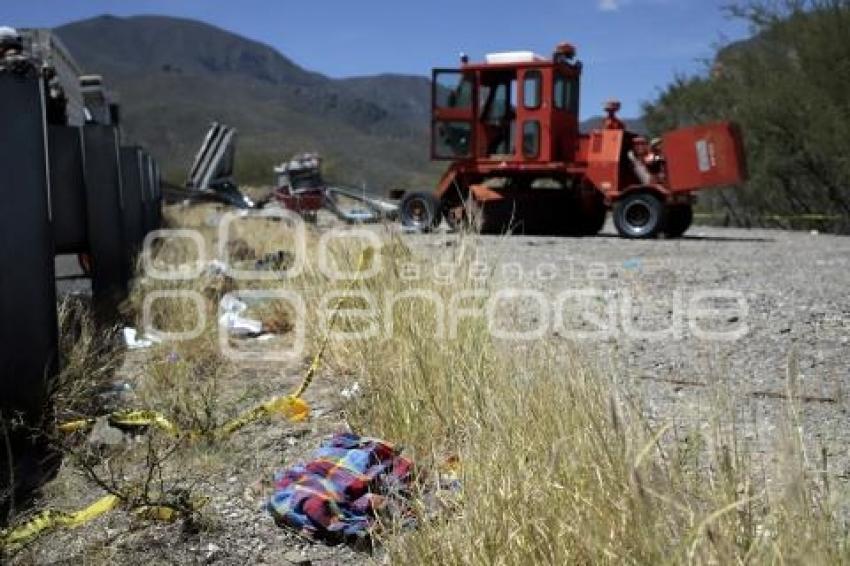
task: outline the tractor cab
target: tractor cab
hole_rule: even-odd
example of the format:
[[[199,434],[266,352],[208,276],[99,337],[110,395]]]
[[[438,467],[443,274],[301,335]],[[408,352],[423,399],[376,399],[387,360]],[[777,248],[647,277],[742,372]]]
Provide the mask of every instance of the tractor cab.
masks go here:
[[[432,110],[432,157],[439,160],[490,162],[546,162],[571,160],[577,147],[579,90],[581,63],[575,60],[575,49],[563,43],[550,59],[530,52],[513,52],[489,54],[484,63],[470,64],[464,57],[461,69],[435,69],[433,73]]]

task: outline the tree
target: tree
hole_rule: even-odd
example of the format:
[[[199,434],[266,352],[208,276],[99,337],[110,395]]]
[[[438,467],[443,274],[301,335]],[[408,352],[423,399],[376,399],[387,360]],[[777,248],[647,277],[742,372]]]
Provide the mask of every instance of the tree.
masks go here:
[[[709,208],[726,210],[737,223],[777,224],[788,227],[798,225],[793,219],[828,217],[821,225],[828,230],[850,232],[850,49],[850,0],[783,0],[739,3],[729,8],[731,15],[749,20],[754,36],[747,41],[727,46],[719,51],[712,67],[702,76],[677,78],[656,101],[645,106],[646,118],[651,130],[658,132],[684,125],[729,118],[739,123],[744,133],[750,178],[744,187],[726,190],[709,199]]]

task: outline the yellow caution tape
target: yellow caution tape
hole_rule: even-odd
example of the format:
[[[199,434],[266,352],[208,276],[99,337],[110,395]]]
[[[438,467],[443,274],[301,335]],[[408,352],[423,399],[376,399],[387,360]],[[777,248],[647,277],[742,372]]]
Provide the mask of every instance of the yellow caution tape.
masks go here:
[[[0,533],[0,549],[21,547],[46,532],[60,527],[73,528],[80,526],[93,520],[116,508],[120,503],[120,499],[114,495],[109,495],[102,498],[91,505],[75,513],[68,513],[52,510],[48,510],[40,513],[22,525],[4,532]]]
[[[220,427],[207,436],[211,436],[219,438],[226,437],[245,426],[268,416],[280,416],[294,422],[302,422],[309,418],[310,406],[303,400],[293,396],[286,396],[273,399],[254,408]],[[108,416],[109,424],[117,428],[141,428],[154,426],[173,436],[187,435],[193,438],[200,438],[205,436],[201,431],[183,431],[163,414],[152,411],[118,411]],[[95,423],[94,419],[67,422],[58,426],[59,431],[67,433],[90,427]]]
[[[81,419],[79,420],[71,421],[58,425],[58,431],[65,433],[70,433],[91,428],[96,423],[96,419]]]
[[[115,413],[109,416],[109,425],[119,428],[134,428],[151,426],[155,426],[168,433],[175,436],[180,434],[179,428],[163,415],[153,411],[124,411]]]
[[[321,364],[322,360],[331,340],[330,332],[327,332],[320,343],[319,348],[312,361],[303,380],[296,390],[292,393],[291,397],[297,398],[301,398],[310,386]],[[357,271],[361,273],[364,272],[374,259],[375,249],[371,247],[364,250],[360,255],[358,261]],[[332,328],[338,317],[344,301],[344,297],[340,297],[334,305],[328,327]],[[350,291],[355,285],[357,280],[353,279],[349,284],[345,291]]]
[[[107,495],[84,509],[73,513],[51,510],[43,511],[21,525],[6,531],[0,531],[0,550],[14,550],[31,542],[43,534],[61,528],[76,528],[94,520],[118,507],[121,503],[121,499],[115,495]],[[143,505],[133,509],[133,514],[140,519],[172,523],[184,514],[177,508],[165,505]],[[204,506],[210,499],[206,497],[201,497],[191,502],[190,506],[192,510],[197,510]]]
[[[308,404],[303,400],[294,396],[288,396],[275,399],[257,407],[237,418],[223,425],[217,432],[217,436],[228,436],[247,425],[266,417],[276,415],[284,417],[293,422],[303,422],[309,417],[310,409]]]

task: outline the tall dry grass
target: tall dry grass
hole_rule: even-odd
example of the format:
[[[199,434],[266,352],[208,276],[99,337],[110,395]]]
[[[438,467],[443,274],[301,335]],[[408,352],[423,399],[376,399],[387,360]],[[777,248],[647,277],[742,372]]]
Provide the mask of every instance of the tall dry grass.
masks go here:
[[[828,564],[850,563],[847,526],[837,514],[838,500],[846,506],[846,494],[833,493],[818,473],[807,466],[792,407],[784,424],[786,441],[776,447],[782,463],[768,473],[776,480],[767,486],[741,445],[735,427],[725,426],[727,409],[719,402],[711,432],[649,426],[638,401],[616,388],[610,376],[602,375],[572,347],[546,343],[522,344],[494,341],[483,319],[469,319],[460,325],[456,338],[435,338],[435,319],[431,303],[400,301],[390,310],[379,300],[378,322],[393,321],[391,335],[335,344],[334,361],[357,375],[366,389],[351,414],[355,430],[403,444],[415,458],[425,481],[418,508],[423,519],[414,531],[399,530],[385,540],[393,562],[437,564],[704,563],[773,563]],[[481,289],[480,284],[461,274],[449,288],[428,275],[412,283],[399,276],[394,262],[410,260],[408,254],[385,253],[382,274],[358,288],[382,294],[422,288],[445,297],[463,290]],[[447,495],[449,502],[435,519],[433,487],[446,460],[459,460],[461,492]],[[465,239],[457,249],[460,275],[474,252],[474,243]]]
[[[718,402],[716,424],[705,431],[649,425],[637,400],[619,389],[571,346],[544,342],[524,345],[494,341],[483,320],[473,317],[462,320],[456,337],[434,337],[439,323],[431,305],[414,298],[388,305],[383,299],[405,291],[431,291],[450,305],[452,295],[461,291],[488,292],[487,285],[468,277],[467,265],[475,253],[475,239],[464,238],[453,248],[459,268],[452,286],[436,280],[428,266],[437,259],[414,254],[399,239],[390,237],[378,254],[383,267],[376,277],[351,284],[330,280],[311,262],[301,276],[291,281],[235,282],[217,275],[177,284],[140,280],[131,303],[137,308],[145,292],[165,287],[201,290],[215,300],[235,288],[283,288],[300,291],[314,314],[328,292],[345,288],[369,292],[379,299],[369,313],[343,312],[336,329],[351,330],[373,322],[383,330],[391,320],[392,332],[368,338],[332,342],[322,379],[344,374],[359,381],[364,393],[347,407],[355,430],[402,444],[415,459],[423,482],[414,504],[421,518],[415,530],[389,528],[384,541],[393,562],[486,564],[571,563],[788,563],[827,564],[850,563],[847,527],[835,510],[848,500],[809,468],[793,410],[789,411],[779,465],[768,473],[777,480],[767,485],[756,471],[734,428],[725,426],[728,408]],[[215,375],[216,358],[213,325],[197,342],[181,346],[185,367],[164,366],[160,380],[152,367],[154,391],[148,398],[152,406],[168,406],[169,399],[154,392],[176,391],[199,380],[198,366]],[[286,247],[277,227],[263,220],[259,228],[238,232],[250,252],[242,252],[248,258]],[[434,487],[447,460],[459,461],[460,491],[434,494]],[[160,322],[178,327],[191,323],[193,313],[164,304]],[[220,417],[181,408],[181,395],[173,395],[170,409],[190,423],[202,417],[212,423]],[[332,252],[336,262],[351,272],[357,264],[358,251],[342,245]],[[306,320],[313,353],[324,333],[316,315]],[[423,276],[412,280],[403,275],[405,263],[424,265]],[[207,407],[202,399],[187,399],[188,407]],[[310,233],[310,257],[314,261],[316,233]],[[199,217],[187,222],[195,227],[207,224]],[[286,310],[265,314],[286,319]],[[212,246],[216,235],[205,230]],[[357,311],[357,300],[345,306]]]

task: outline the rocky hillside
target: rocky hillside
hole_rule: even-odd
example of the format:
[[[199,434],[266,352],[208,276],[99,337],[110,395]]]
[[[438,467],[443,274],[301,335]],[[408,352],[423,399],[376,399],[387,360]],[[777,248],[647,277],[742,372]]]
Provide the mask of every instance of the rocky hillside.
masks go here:
[[[200,22],[159,16],[120,18],[104,16],[63,26],[56,30],[86,72],[102,74],[121,98],[126,135],[143,143],[162,161],[171,180],[182,181],[193,155],[210,121],[223,121],[239,129],[237,172],[243,182],[261,182],[271,178],[271,165],[296,151],[317,150],[326,156],[329,175],[341,181],[384,189],[399,185],[431,184],[435,169],[429,162],[427,136],[429,84],[427,78],[392,75],[336,80],[303,69],[272,48]]]

